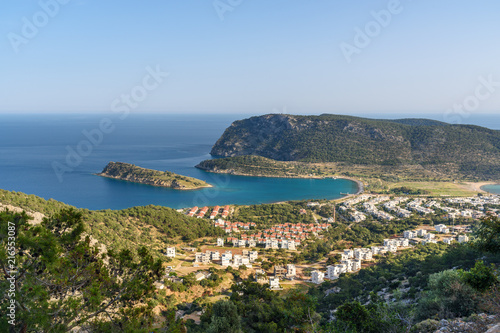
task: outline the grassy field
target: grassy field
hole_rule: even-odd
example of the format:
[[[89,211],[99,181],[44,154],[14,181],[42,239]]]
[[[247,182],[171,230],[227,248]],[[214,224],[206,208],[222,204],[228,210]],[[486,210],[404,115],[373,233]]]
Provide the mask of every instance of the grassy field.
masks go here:
[[[437,182],[423,181],[421,182],[398,182],[390,184],[390,188],[407,187],[412,189],[423,190],[428,191],[430,196],[472,196],[477,195],[478,192],[468,188],[467,184],[462,183],[446,182]]]

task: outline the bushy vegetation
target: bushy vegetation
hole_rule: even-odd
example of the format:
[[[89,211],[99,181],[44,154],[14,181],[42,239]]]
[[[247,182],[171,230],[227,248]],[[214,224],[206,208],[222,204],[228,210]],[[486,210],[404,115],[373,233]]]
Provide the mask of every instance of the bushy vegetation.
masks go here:
[[[424,190],[418,189],[413,189],[406,187],[402,186],[404,187],[398,187],[390,189],[388,192],[393,194],[402,195],[420,195],[429,194],[429,192]]]
[[[145,247],[138,247],[133,251],[128,250],[103,252],[91,245],[90,239],[84,233],[86,228],[82,218],[82,213],[72,209],[65,209],[35,226],[28,224],[28,215],[8,212],[0,212],[0,263],[3,269],[0,279],[0,289],[2,297],[0,301],[0,331],[23,332],[33,331],[42,332],[67,332],[77,327],[92,331],[113,332],[120,330],[143,332],[152,322],[152,312],[155,287],[152,283],[162,275],[162,261],[155,259]],[[4,314],[11,313],[7,307],[14,305],[15,310],[15,318],[9,318]],[[13,319],[16,325],[12,326],[7,322]],[[11,296],[7,297],[7,290],[13,290]]]

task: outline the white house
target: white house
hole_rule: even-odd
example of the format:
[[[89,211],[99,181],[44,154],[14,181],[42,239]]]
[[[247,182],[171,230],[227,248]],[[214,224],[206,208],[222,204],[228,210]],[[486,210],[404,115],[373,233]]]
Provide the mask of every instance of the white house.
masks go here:
[[[269,287],[271,290],[275,290],[280,289],[279,278],[275,277],[270,277],[269,280]]]
[[[231,257],[226,254],[223,254],[221,257],[221,265],[224,266],[229,266],[231,261]]]
[[[442,224],[437,225],[435,226],[435,230],[440,233],[443,233],[443,229],[447,229],[446,225]]]
[[[250,261],[250,262],[254,262],[258,257],[258,252],[256,251],[249,251],[248,256],[248,257]]]
[[[369,252],[364,252],[363,255],[364,256],[360,259],[365,260],[371,260],[373,259],[373,255],[371,251],[367,251]]]
[[[224,245],[224,239],[222,238],[217,238],[217,246],[223,247]]]
[[[449,245],[450,244],[451,244],[453,239],[451,238],[444,238],[443,241],[444,243]]]
[[[352,271],[357,271],[361,269],[361,260],[352,260]]]
[[[419,237],[423,237],[427,234],[427,230],[425,229],[421,229],[417,230],[417,236]]]
[[[217,251],[211,251],[210,254],[210,258],[212,261],[216,260],[220,260],[220,253]]]
[[[466,235],[459,235],[458,238],[458,242],[460,243],[464,243],[469,241],[469,237]]]
[[[166,252],[166,256],[170,258],[175,258],[175,247],[167,247]]]
[[[313,271],[312,274],[312,283],[319,284],[320,284],[324,282],[324,273],[323,273],[319,271]]]
[[[344,252],[345,257],[346,255],[346,259],[349,259],[354,257],[354,251],[350,249],[345,249]]]
[[[416,237],[416,233],[410,230],[406,230],[405,232],[404,230],[403,237],[406,239],[411,239]]]
[[[337,279],[342,272],[341,273],[341,269],[340,265],[335,265],[333,266],[327,266],[327,275],[326,277],[331,280],[336,279]]]
[[[287,270],[286,277],[288,277],[288,278],[296,276],[296,269],[295,265],[291,264],[287,264]]]

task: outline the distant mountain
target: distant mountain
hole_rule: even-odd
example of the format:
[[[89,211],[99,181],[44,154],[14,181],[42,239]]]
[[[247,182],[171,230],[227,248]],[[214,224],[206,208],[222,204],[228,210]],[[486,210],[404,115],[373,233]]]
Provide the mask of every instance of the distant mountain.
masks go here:
[[[280,161],[328,162],[340,162],[348,164],[397,166],[402,165],[420,165],[425,168],[452,168],[461,175],[492,179],[500,179],[500,131],[469,125],[454,125],[432,120],[420,119],[380,120],[338,115],[302,116],[280,114],[270,114],[237,121],[227,128],[210,152],[213,156],[230,157],[248,155],[256,155]]]

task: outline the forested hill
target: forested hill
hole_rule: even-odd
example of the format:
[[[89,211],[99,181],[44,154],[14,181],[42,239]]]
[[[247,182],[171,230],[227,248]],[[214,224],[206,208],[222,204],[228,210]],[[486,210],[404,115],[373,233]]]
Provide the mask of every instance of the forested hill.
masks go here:
[[[281,161],[334,162],[362,165],[420,165],[424,168],[451,168],[460,174],[489,179],[500,179],[500,131],[469,125],[455,125],[424,119],[378,120],[339,115],[301,116],[278,114],[270,114],[236,121],[227,129],[211,150],[211,155],[227,157],[247,155],[257,155]]]

